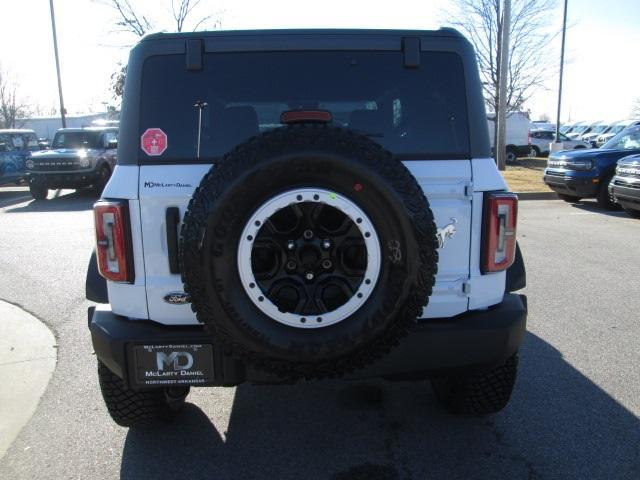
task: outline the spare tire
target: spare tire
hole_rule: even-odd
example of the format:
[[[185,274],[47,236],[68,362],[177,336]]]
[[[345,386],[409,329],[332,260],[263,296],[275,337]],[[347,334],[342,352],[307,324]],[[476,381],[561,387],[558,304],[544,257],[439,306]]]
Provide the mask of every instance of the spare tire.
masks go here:
[[[315,123],[282,127],[253,138],[229,152],[205,175],[189,203],[181,230],[180,253],[182,279],[197,318],[236,356],[260,369],[290,378],[317,378],[338,376],[366,365],[390,350],[408,331],[428,301],[435,279],[438,259],[435,220],[422,190],[406,167],[375,142],[351,131]]]

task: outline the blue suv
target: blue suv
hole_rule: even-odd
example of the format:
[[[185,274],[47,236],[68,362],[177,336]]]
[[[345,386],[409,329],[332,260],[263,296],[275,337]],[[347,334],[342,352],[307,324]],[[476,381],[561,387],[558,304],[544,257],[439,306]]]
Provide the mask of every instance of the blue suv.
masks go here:
[[[576,202],[583,198],[596,198],[599,206],[606,209],[614,209],[617,205],[608,188],[613,177],[618,160],[629,155],[640,154],[640,126],[634,126],[624,130],[611,139],[600,148],[556,152],[550,156],[544,174],[544,182],[557,193],[560,198],[568,202]]]
[[[37,151],[41,149],[34,131],[23,129],[0,129],[0,185],[15,184],[20,184],[26,176],[25,161],[31,156],[31,152]]]

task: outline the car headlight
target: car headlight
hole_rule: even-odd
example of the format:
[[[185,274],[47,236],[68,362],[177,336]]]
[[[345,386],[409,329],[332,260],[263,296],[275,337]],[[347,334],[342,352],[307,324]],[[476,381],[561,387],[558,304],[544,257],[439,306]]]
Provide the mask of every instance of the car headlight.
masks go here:
[[[592,161],[590,160],[571,160],[566,162],[566,168],[574,170],[590,170],[592,169],[594,165]]]
[[[27,169],[33,169],[34,167],[34,161],[29,159],[30,160],[26,160],[25,165]]]
[[[548,167],[555,168],[562,168],[572,170],[589,170],[593,168],[594,164],[591,160],[565,159],[549,159],[547,163]]]
[[[90,159],[89,157],[84,157],[79,159],[79,166],[82,168],[88,168],[90,165],[91,164]]]

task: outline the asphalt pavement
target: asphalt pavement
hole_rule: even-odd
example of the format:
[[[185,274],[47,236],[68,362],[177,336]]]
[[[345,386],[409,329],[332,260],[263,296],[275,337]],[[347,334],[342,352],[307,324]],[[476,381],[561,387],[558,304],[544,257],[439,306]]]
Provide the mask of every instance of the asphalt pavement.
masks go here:
[[[502,413],[484,418],[450,416],[438,406],[427,384],[418,383],[355,382],[326,381],[289,386],[243,386],[236,388],[193,389],[185,413],[173,425],[128,429],[116,426],[109,418],[97,387],[96,365],[87,328],[84,278],[93,243],[91,206],[95,200],[89,193],[65,191],[45,202],[33,202],[19,189],[0,189],[0,299],[22,306],[41,320],[54,332],[58,345],[58,364],[35,413],[0,462],[0,479],[53,478],[159,478],[384,480],[440,478],[457,479],[510,478],[640,479],[640,323],[640,258],[637,251],[640,223],[620,212],[602,213],[589,201],[573,206],[558,200],[521,201],[518,236],[528,268],[529,330],[522,348],[519,376],[511,403]]]

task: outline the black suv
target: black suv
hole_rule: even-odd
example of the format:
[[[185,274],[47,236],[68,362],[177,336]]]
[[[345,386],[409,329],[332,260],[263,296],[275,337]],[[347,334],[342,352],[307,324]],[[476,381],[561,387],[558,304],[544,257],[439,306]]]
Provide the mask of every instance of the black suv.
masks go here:
[[[57,130],[49,150],[32,154],[30,159],[26,163],[29,181],[30,192],[35,200],[46,200],[49,188],[80,188],[92,186],[98,195],[102,192],[116,164],[118,128],[92,127],[90,128],[69,128]]]

